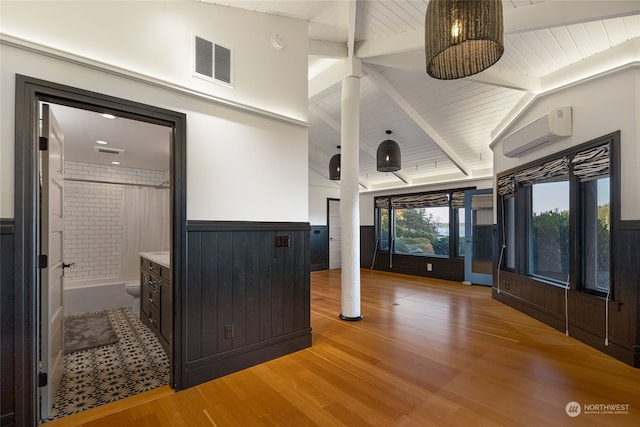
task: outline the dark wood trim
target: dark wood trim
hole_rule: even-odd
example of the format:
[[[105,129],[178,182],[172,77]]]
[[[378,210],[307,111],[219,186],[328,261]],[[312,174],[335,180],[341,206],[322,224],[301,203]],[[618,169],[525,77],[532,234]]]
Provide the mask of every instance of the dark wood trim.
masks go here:
[[[305,222],[260,222],[238,221],[213,221],[189,220],[187,223],[187,232],[230,231],[309,231],[311,228],[309,223]]]
[[[13,235],[15,232],[14,219],[0,218],[0,234]]]
[[[119,116],[161,125],[173,128],[171,146],[171,199],[173,204],[172,215],[172,271],[174,287],[174,332],[175,342],[171,358],[173,363],[172,376],[173,386],[179,390],[182,386],[182,377],[185,372],[183,357],[184,352],[182,315],[183,307],[181,287],[186,281],[186,115],[181,113],[21,75],[16,75],[15,125],[15,277],[16,361],[15,365],[16,383],[14,392],[16,397],[16,425],[36,425],[38,420],[36,375],[37,369],[37,263],[37,247],[38,173],[39,167],[37,154],[38,118],[38,103],[42,101],[95,111],[112,113]]]
[[[427,277],[460,282],[464,281],[464,258],[455,258],[426,256],[416,256],[400,254],[393,254],[393,267],[389,268],[389,251],[377,251],[373,268],[375,270],[406,274],[423,277]],[[426,264],[428,263],[432,264],[432,271],[427,271]],[[370,264],[367,268],[371,268]]]
[[[0,258],[2,262],[0,266],[0,361],[0,391],[0,426],[7,426],[15,425],[15,396],[13,392],[15,388],[15,374],[14,370],[15,358],[15,338],[14,331],[15,327],[14,300],[14,219],[0,218]]]
[[[312,343],[310,329],[307,331],[302,331],[273,339],[250,348],[244,348],[239,351],[230,351],[224,354],[218,355],[207,361],[208,363],[199,365],[189,369],[186,376],[186,384],[196,385],[208,381],[213,378],[218,378],[243,369],[310,347]]]
[[[640,367],[638,346],[632,346],[614,337],[609,337],[609,345],[604,345],[604,331],[597,332],[587,325],[578,322],[570,316],[569,323],[569,335],[574,338],[615,358],[635,367]],[[502,290],[498,293],[496,288],[492,288],[492,298],[499,301],[560,331],[565,333],[566,325],[564,315],[516,295],[512,294],[508,291]],[[570,312],[575,310],[580,301],[581,297],[597,297],[572,290],[569,301]],[[563,293],[561,288],[556,287],[555,291],[559,294]]]
[[[330,267],[330,261],[331,257],[330,250],[330,241],[329,243],[330,235],[330,229],[331,225],[330,216],[330,201],[336,201],[340,202],[340,198],[327,198],[326,201],[326,212],[327,236],[328,240],[326,249],[327,253],[327,269],[331,268]]]
[[[622,231],[622,230],[629,231],[639,231],[640,229],[640,220],[621,220],[619,224],[619,230]]]
[[[294,222],[271,223],[188,221],[188,274],[185,290],[185,342],[189,343],[185,356],[186,369],[185,385],[189,387],[311,345],[310,302],[310,224]],[[286,236],[287,244],[279,245],[281,235]]]

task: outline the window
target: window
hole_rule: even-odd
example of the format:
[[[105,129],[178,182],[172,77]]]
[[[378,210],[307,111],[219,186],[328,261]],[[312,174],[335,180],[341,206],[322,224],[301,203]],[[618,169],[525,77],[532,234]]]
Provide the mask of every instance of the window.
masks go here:
[[[531,205],[528,232],[529,251],[528,274],[564,283],[568,280],[569,270],[569,181],[534,184],[531,188]]]
[[[401,254],[434,255],[449,256],[449,207],[433,207],[429,208],[395,209],[395,252]]]
[[[513,270],[515,269],[515,259],[516,255],[515,242],[515,236],[516,232],[515,225],[515,197],[511,197],[504,198],[503,205],[504,210],[503,217],[503,227],[504,225],[503,234],[502,263],[501,265],[508,269]]]
[[[420,256],[457,257],[464,253],[464,189],[444,192],[425,193],[377,197],[374,202],[375,210],[377,248],[381,251],[390,251],[397,254]]]
[[[608,292],[610,277],[610,236],[611,220],[609,187],[611,178],[607,177],[589,181],[582,183],[583,199],[583,224],[582,247],[584,263],[583,269],[584,285],[585,289],[592,291]]]
[[[465,208],[457,208],[458,230],[458,244],[457,251],[456,255],[460,257],[464,257],[465,251]]]
[[[619,181],[619,175],[612,175],[613,167],[612,147],[619,146],[619,134],[614,134],[596,141],[560,153],[553,159],[527,165],[520,169],[498,176],[497,185],[500,207],[498,222],[502,244],[500,268],[561,285],[568,283],[571,288],[604,296],[609,293],[614,269],[612,263],[615,258],[612,254],[617,201],[611,197],[616,193],[614,183]]]
[[[377,210],[378,214],[378,222],[379,250],[388,250],[389,248],[390,225],[389,208],[381,208]]]

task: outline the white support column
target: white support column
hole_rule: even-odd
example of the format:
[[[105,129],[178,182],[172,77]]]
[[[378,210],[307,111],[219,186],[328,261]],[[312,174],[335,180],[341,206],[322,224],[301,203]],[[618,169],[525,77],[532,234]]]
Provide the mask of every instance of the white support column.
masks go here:
[[[351,74],[342,81],[341,143],[340,192],[341,253],[342,258],[341,263],[341,311],[340,318],[344,320],[362,320],[360,301],[360,250],[359,201],[359,120],[360,78]]]

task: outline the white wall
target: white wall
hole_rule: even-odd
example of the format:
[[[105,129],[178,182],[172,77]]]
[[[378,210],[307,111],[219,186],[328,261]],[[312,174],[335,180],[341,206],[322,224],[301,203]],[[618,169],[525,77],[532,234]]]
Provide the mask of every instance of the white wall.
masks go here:
[[[48,46],[54,46],[61,50],[202,92],[262,109],[290,116],[303,121],[307,121],[307,25],[304,21],[191,1],[8,1],[2,0],[1,5],[1,33]],[[192,39],[194,34],[231,49],[234,63],[233,76],[235,87],[231,88],[192,77]],[[286,42],[285,49],[277,50],[270,45],[272,33],[278,33]]]
[[[573,135],[566,139],[542,147],[517,158],[509,158],[503,155],[500,141],[494,147],[494,173],[498,173],[586,142],[616,131],[621,130],[621,220],[636,220],[640,219],[640,128],[640,71],[632,69],[573,86],[538,98],[507,130],[506,134],[542,116],[556,107],[571,106],[573,110]]]
[[[340,199],[340,189],[337,183],[321,176],[313,170],[309,170],[309,220],[311,225],[327,225],[327,199]]]
[[[0,53],[2,60],[0,87],[0,160],[1,164],[0,217],[10,218],[14,216],[13,201],[14,110],[15,74],[22,74],[185,113],[187,117],[187,218],[193,220],[308,221],[308,131],[306,126],[307,108],[307,24],[292,19],[191,2],[121,2],[116,9],[108,2],[39,2],[2,2],[0,17],[3,38]],[[231,89],[191,77],[190,40],[193,32],[223,44],[233,44],[235,59],[235,88]],[[270,36],[276,30],[287,42],[285,49],[278,51],[270,46]],[[224,98],[233,105],[212,101],[206,97]],[[39,44],[30,50],[27,43],[12,36]],[[132,72],[141,73],[134,78],[126,76]]]

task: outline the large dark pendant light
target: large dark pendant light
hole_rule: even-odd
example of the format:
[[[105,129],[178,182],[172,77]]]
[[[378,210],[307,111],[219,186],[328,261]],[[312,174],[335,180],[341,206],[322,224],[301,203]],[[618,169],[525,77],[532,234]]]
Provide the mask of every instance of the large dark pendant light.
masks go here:
[[[330,180],[340,180],[341,176],[340,173],[341,159],[341,155],[339,154],[334,154],[336,155],[332,156],[329,162],[329,176]],[[337,148],[340,149],[340,147],[338,144]]]
[[[393,172],[401,169],[401,154],[399,145],[394,141],[388,138],[385,141],[381,142],[377,150],[377,171],[384,172]],[[386,132],[388,136],[392,133],[389,129]]]
[[[501,0],[429,0],[425,20],[425,42],[426,70],[429,75],[435,78],[448,80],[469,76],[480,72],[497,62],[504,52],[503,33],[503,12]]]

